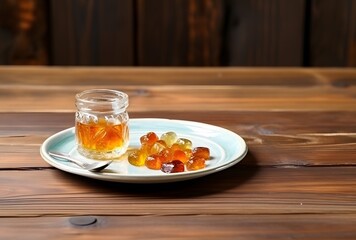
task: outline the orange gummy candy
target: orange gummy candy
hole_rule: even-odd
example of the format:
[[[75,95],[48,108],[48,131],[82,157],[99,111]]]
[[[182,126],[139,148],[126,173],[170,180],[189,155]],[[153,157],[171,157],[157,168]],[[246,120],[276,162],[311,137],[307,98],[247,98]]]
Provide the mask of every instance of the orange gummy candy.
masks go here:
[[[180,150],[177,150],[173,152],[173,154],[172,159],[175,160],[179,160],[184,163],[186,163],[188,161],[188,157],[186,155],[184,151]]]
[[[158,141],[158,136],[153,132],[148,132],[148,133],[142,136],[141,135],[140,141],[143,146],[145,144],[151,146],[157,141]]]
[[[210,152],[209,148],[205,147],[197,147],[193,149],[192,154],[195,157],[200,157],[206,159],[204,160],[208,160],[210,157]]]
[[[200,157],[194,157],[194,155],[191,159],[190,158],[186,164],[187,170],[191,171],[196,170],[202,169],[205,168],[205,162],[206,162],[204,158]]]
[[[151,154],[153,155],[149,155],[146,159],[145,163],[146,167],[149,167],[147,168],[157,170],[161,169],[162,165],[161,157],[157,154]]]

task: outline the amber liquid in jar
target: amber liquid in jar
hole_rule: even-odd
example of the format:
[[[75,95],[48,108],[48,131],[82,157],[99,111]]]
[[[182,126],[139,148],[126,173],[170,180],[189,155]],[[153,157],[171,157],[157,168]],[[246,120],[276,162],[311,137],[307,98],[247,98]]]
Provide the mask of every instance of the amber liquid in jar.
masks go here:
[[[94,122],[86,124],[78,122],[76,124],[76,133],[79,145],[84,149],[91,151],[98,151],[109,152],[114,150],[117,148],[122,148],[128,141],[128,125],[125,123],[113,125],[108,123],[103,119],[99,119],[99,123],[94,123]]]
[[[116,102],[116,94],[123,94],[123,93],[111,90],[91,90],[81,93],[80,98],[77,95],[77,106],[75,130],[77,145],[77,149],[80,154],[87,157],[95,159],[110,159],[117,158],[126,152],[129,141],[128,115],[126,109],[128,102],[121,100]],[[122,95],[127,98],[127,95]]]

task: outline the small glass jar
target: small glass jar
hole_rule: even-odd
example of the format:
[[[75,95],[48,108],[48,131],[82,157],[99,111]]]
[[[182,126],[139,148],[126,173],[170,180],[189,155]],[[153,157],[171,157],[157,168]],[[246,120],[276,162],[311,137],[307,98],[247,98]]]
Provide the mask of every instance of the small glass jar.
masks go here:
[[[95,89],[84,91],[76,95],[76,104],[77,110],[75,118],[75,132],[78,152],[86,157],[96,159],[111,159],[118,158],[126,152],[129,142],[129,117],[127,112],[128,102],[128,94],[119,91],[104,89]]]

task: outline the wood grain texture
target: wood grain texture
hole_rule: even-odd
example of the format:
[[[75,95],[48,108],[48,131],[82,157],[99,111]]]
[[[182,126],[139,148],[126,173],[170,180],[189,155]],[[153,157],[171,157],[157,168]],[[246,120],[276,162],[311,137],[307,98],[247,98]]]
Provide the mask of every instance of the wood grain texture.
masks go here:
[[[230,111],[254,110],[287,111],[314,111],[318,110],[331,111],[345,111],[354,110],[356,106],[356,100],[354,96],[356,89],[349,90],[350,95],[345,95],[344,90],[336,89],[335,90],[325,87],[303,89],[302,95],[300,89],[290,88],[265,88],[263,92],[259,87],[243,88],[235,86],[196,88],[188,86],[163,86],[159,87],[143,86],[139,88],[135,87],[124,86],[118,88],[123,91],[128,93],[130,100],[130,105],[129,109],[131,112],[142,111],[168,111],[172,109],[179,111],[187,110],[200,112],[207,108],[213,111],[219,111],[223,110]],[[0,90],[0,100],[2,101],[1,112],[15,112],[19,111],[28,112],[46,112],[50,111],[63,112],[72,112],[75,110],[74,101],[75,94],[89,88],[97,88],[101,85],[84,86],[72,87],[65,92],[60,88],[50,88],[34,89],[30,90],[26,87],[19,87],[15,89],[5,87]],[[19,96],[15,98],[9,98],[9,95]],[[117,89],[116,84],[109,88]],[[160,104],[165,100],[167,104]],[[51,105],[47,104],[51,101]]]
[[[130,111],[167,111],[173,109],[179,111],[188,110],[201,111],[207,108],[213,111],[260,110],[311,111],[319,110],[330,111],[354,110],[356,105],[355,93],[356,78],[354,69],[344,71],[332,70],[328,71],[288,69],[271,71],[272,70],[254,70],[252,74],[250,69],[227,69],[217,68],[204,71],[197,69],[162,69],[157,71],[129,69],[103,69],[83,70],[79,68],[70,69],[64,68],[56,68],[52,71],[31,68],[20,72],[9,69],[1,69],[0,74],[3,83],[0,87],[1,112],[14,112],[18,111],[31,112],[65,111],[74,112],[74,94],[89,88],[108,88],[119,89],[128,93],[130,98]],[[166,100],[168,104],[161,104],[162,100]],[[203,83],[204,87],[198,86]]]
[[[8,85],[19,84],[17,85],[45,86],[68,85],[88,87],[95,85],[99,85],[107,87],[115,85],[198,85],[234,85],[283,86],[311,86],[321,84],[329,79],[330,74],[334,78],[346,78],[355,79],[355,70],[349,69],[340,71],[340,69],[319,71],[318,69],[286,68],[275,69],[261,68],[166,68],[126,68],[94,67],[90,68],[76,67],[5,67],[0,67],[1,85]]]
[[[235,132],[243,137],[249,146],[249,155],[239,164],[253,166],[274,166],[279,167],[318,166],[356,166],[355,156],[356,152],[356,128],[353,123],[356,116],[355,112],[324,112],[320,113],[308,112],[284,112],[248,111],[228,112],[202,111],[197,114],[195,111],[161,111],[159,112],[136,112],[130,113],[130,118],[163,118],[189,120],[221,126]],[[23,168],[37,168],[50,167],[40,157],[38,149],[45,139],[55,133],[67,128],[74,126],[74,113],[0,113],[0,149],[2,153],[0,157],[0,168],[12,169]],[[336,113],[338,117],[334,118]]]
[[[96,85],[107,87],[113,86],[150,85],[154,86],[159,85],[226,85],[249,86],[257,86],[261,87],[272,86],[278,87],[318,86],[328,84],[336,87],[343,88],[351,87],[356,85],[356,70],[352,68],[261,68],[239,67],[224,68],[220,67],[208,68],[185,68],[181,67],[177,68],[173,67],[151,68],[145,67],[141,68],[123,67],[93,67],[89,68],[83,67],[0,67],[1,86],[9,85],[38,86],[46,87],[50,86],[64,87],[68,85],[88,87]]]
[[[14,67],[0,69],[0,239],[22,239],[25,234],[27,239],[89,239],[95,237],[106,239],[120,238],[127,239],[153,238],[158,239],[289,239],[354,239],[356,235],[355,223],[356,219],[356,159],[356,130],[354,122],[356,115],[356,69],[310,69],[288,68],[279,69],[257,68],[151,68],[63,68]],[[246,140],[249,150],[247,155],[240,163],[222,171],[195,180],[162,184],[128,184],[99,181],[63,172],[45,163],[39,153],[40,146],[47,137],[61,130],[74,126],[74,94],[88,88],[111,88],[126,91],[130,98],[129,114],[131,118],[145,118],[150,117],[189,120],[208,123],[226,128],[239,134]],[[94,225],[81,227],[71,225],[69,219],[78,216],[94,216],[97,220]]]
[[[93,225],[82,227],[75,227],[69,223],[70,217],[56,217],[24,218],[20,221],[15,218],[0,218],[0,229],[10,239],[21,239],[25,235],[29,239],[74,239],[74,236],[79,236],[83,239],[116,239],[119,237],[127,239],[197,239],[197,237],[205,239],[255,239],[259,240],[280,239],[317,239],[332,240],[339,239],[353,240],[355,237],[354,225],[356,224],[356,218],[355,214],[342,215],[337,214],[324,216],[323,214],[305,215],[302,214],[298,215],[285,215],[282,220],[279,216],[271,215],[206,216],[153,216],[149,218],[145,217],[129,216],[96,216],[98,222]],[[109,230],[111,234],[106,234]],[[17,231],[21,228],[21,232]]]
[[[98,215],[141,216],[164,215],[197,215],[282,214],[356,214],[356,184],[354,180],[356,168],[338,167],[286,168],[250,168],[236,165],[228,169],[199,179],[174,183],[149,185],[112,183],[93,180],[62,172],[58,169],[1,171],[0,182],[5,183],[1,187],[1,194],[0,216],[4,217],[49,216]]]
[[[356,34],[355,36],[356,28],[356,3],[351,0],[342,1],[332,0],[312,0],[311,13],[310,50],[310,66],[356,66]]]
[[[302,66],[303,52],[305,0],[282,1],[276,0],[270,1],[252,0],[244,0],[242,1],[227,1],[226,12],[225,40],[224,44],[226,48],[224,51],[225,64],[235,66]]]
[[[62,1],[50,1],[51,11],[51,23],[52,35],[51,39],[52,55],[51,63],[58,65],[132,65],[134,61],[133,30],[133,1],[129,0],[118,1],[112,0],[102,1],[94,0],[90,1],[70,0]]]
[[[206,0],[202,1],[196,0],[174,0],[170,1],[160,0],[155,1],[139,0],[137,3],[137,19],[138,23],[137,30],[137,35],[138,65],[143,66],[216,66],[220,65],[221,34],[222,22],[222,2],[215,0]]]

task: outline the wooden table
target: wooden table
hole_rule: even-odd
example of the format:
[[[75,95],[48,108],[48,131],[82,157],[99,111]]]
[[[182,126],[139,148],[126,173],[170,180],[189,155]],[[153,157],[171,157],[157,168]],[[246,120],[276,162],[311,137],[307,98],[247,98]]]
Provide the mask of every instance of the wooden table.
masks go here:
[[[7,239],[141,239],[146,238],[183,239],[356,239],[356,69],[240,68],[90,68],[0,67],[0,195],[0,239]],[[90,179],[63,172],[48,165],[39,155],[39,148],[46,138],[59,131],[74,126],[74,94],[90,88],[106,88],[117,89],[127,92],[130,98],[129,114],[131,118],[153,117],[192,120],[217,125],[231,130],[242,136],[248,144],[249,153],[240,163],[224,171],[193,180],[174,183],[145,185],[104,182]],[[74,225],[75,221],[90,224],[85,226]]]

